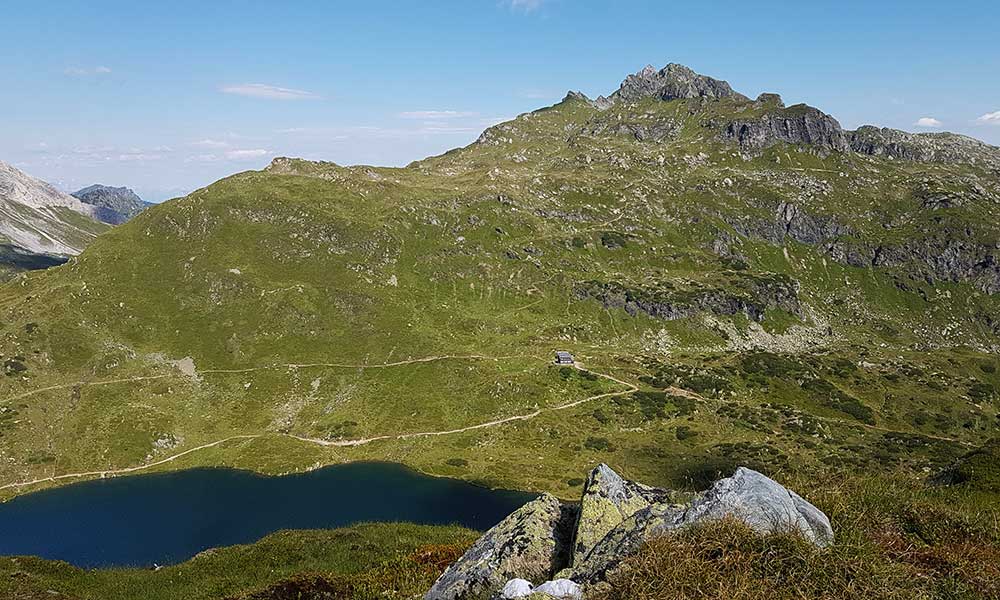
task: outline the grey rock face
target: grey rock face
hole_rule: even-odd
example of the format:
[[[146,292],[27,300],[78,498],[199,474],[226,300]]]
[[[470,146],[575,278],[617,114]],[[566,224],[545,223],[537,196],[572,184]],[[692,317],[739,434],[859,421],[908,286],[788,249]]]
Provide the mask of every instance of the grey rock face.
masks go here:
[[[646,98],[665,100],[703,98],[724,98],[729,97],[746,98],[733,90],[727,82],[698,74],[683,65],[672,63],[657,71],[653,66],[647,66],[637,73],[627,77],[616,92],[611,95],[611,101],[636,101]]]
[[[860,154],[912,161],[925,162],[976,164],[995,169],[1000,168],[1000,149],[970,137],[949,133],[927,133],[915,134],[893,129],[864,126],[849,134],[849,141],[851,149]]]
[[[603,580],[618,564],[623,556],[636,551],[646,541],[654,537],[697,524],[729,518],[738,519],[761,533],[796,532],[819,547],[829,545],[833,540],[833,532],[828,518],[814,506],[769,478],[755,471],[740,467],[733,476],[716,482],[711,488],[687,505],[654,504],[637,512],[608,533],[591,551],[583,562],[574,563],[571,577],[578,582],[595,582]]]
[[[919,276],[930,281],[966,282],[989,294],[1000,293],[1000,249],[971,236],[968,230],[959,223],[950,224],[945,217],[940,220],[935,230],[925,229],[919,238],[902,240],[896,245],[885,245],[866,240],[848,226],[829,216],[813,214],[792,203],[780,202],[770,220],[724,217],[739,235],[765,240],[774,244],[783,244],[787,238],[817,247],[834,261],[854,267],[897,267],[907,265]],[[977,201],[979,192],[974,187],[961,194],[939,194],[922,183],[914,192],[914,199],[930,210],[965,202]],[[772,297],[760,290],[754,294],[757,299]],[[714,312],[726,307],[715,303]],[[755,312],[751,309],[743,311],[752,316]],[[777,295],[774,301],[780,301],[783,296]]]
[[[540,581],[547,580],[567,563],[572,524],[575,518],[575,509],[562,504],[552,495],[544,495],[519,509],[484,534],[464,555],[444,572],[425,596],[425,600],[468,600],[492,597],[512,578]]]
[[[638,550],[648,539],[697,524],[728,518],[738,519],[761,533],[794,532],[820,547],[833,542],[833,533],[828,517],[804,499],[759,472],[740,467],[733,476],[718,481],[702,494],[682,494],[627,481],[603,463],[588,476],[578,512],[547,495],[521,508],[481,537],[458,561],[449,567],[426,595],[424,600],[483,599],[491,598],[512,599],[534,594],[578,600],[589,586],[601,586],[626,556]],[[533,589],[529,581],[546,581]]]
[[[848,138],[837,120],[817,109],[804,105],[798,105],[770,112],[756,119],[736,120],[726,126],[723,133],[724,137],[736,141],[744,150],[760,150],[781,142],[793,144],[801,144],[815,147],[827,152],[834,151],[844,151],[849,149]]]
[[[580,282],[573,287],[577,298],[599,300],[605,308],[620,308],[632,315],[643,313],[656,318],[667,320],[675,320],[689,317],[706,312],[718,315],[728,315],[743,314],[754,321],[761,322],[769,308],[777,308],[793,314],[803,314],[798,295],[798,282],[786,277],[775,277],[770,279],[756,279],[747,281],[747,294],[737,293],[730,289],[716,288],[704,288],[688,294],[677,295],[627,287],[616,282]]]
[[[105,226],[93,220],[95,209],[90,206],[42,181],[0,161],[0,243],[8,244],[24,253],[45,256],[69,256],[79,254]],[[87,219],[72,218],[72,212],[84,215]]]
[[[820,511],[795,493],[785,488],[773,480],[756,471],[740,467],[733,476],[718,481],[685,511],[680,526],[704,521],[735,517],[761,533],[794,532],[801,534],[804,538],[821,547],[833,542],[833,531],[828,518]]]
[[[124,187],[113,187],[101,185],[92,185],[73,193],[72,196],[87,204],[96,207],[95,217],[108,224],[117,225],[127,221],[148,207],[149,203],[144,202],[131,189]]]
[[[775,93],[761,93],[755,101],[757,104],[768,105],[783,108],[785,105],[780,95]]]

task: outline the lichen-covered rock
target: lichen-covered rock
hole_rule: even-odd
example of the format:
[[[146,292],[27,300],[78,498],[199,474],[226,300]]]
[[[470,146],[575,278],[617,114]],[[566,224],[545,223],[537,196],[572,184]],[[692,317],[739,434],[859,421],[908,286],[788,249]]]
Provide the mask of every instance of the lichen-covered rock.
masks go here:
[[[654,503],[670,501],[670,492],[625,480],[607,465],[602,463],[591,472],[586,482],[581,500],[573,545],[572,565],[584,559],[589,551],[612,530],[629,517]]]
[[[562,504],[553,496],[546,494],[522,507],[485,533],[464,555],[444,572],[425,596],[425,600],[477,600],[493,597],[512,577],[544,582],[568,563],[567,551],[570,546],[571,528],[575,518],[575,508]]]
[[[615,568],[624,556],[634,552],[647,540],[653,537],[700,523],[729,518],[738,519],[761,533],[796,532],[818,546],[825,546],[833,541],[833,532],[827,517],[813,505],[771,479],[755,471],[740,467],[733,476],[718,481],[708,490],[687,505],[654,504],[637,512],[625,520],[600,540],[581,562],[575,562],[571,573],[573,580],[590,583],[604,580],[607,573]]]
[[[608,572],[615,569],[623,558],[635,552],[649,538],[672,530],[684,511],[683,506],[661,504],[649,506],[628,517],[596,543],[582,559],[574,561],[572,569],[568,572],[560,573],[582,583],[590,584],[605,580]]]
[[[426,596],[424,600],[461,600],[547,597],[581,599],[583,586],[590,590],[606,584],[608,574],[650,538],[697,524],[728,518],[740,520],[761,533],[794,532],[822,548],[834,541],[829,519],[813,505],[761,473],[740,467],[733,476],[715,482],[708,491],[693,495],[650,487],[624,479],[603,463],[589,474],[579,508],[564,505],[547,494],[519,509],[479,539],[456,563],[449,567]],[[529,581],[546,581],[533,589]]]

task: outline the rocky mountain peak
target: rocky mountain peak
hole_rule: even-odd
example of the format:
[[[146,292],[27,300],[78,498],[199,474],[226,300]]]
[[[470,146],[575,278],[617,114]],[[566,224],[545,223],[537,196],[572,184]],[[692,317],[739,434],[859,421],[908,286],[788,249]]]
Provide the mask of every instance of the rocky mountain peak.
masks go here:
[[[735,97],[746,99],[742,95],[735,92],[727,82],[699,74],[686,66],[675,63],[670,63],[659,71],[649,64],[637,73],[627,76],[617,91],[610,96],[614,100],[636,101],[645,98],[654,98],[665,100],[703,98],[718,98]]]
[[[72,196],[89,205],[95,207],[94,216],[100,221],[114,225],[121,224],[132,218],[148,206],[134,191],[126,187],[113,187],[99,184],[95,184],[74,192]]]

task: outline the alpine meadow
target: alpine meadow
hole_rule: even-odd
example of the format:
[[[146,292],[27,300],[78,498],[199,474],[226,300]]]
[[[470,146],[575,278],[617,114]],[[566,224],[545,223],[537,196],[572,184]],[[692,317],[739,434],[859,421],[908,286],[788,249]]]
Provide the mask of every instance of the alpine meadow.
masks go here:
[[[212,467],[283,476],[353,462],[397,462],[423,474],[541,495],[486,534],[448,525],[360,524],[337,530],[286,531],[159,569],[88,570],[40,558],[0,558],[0,596],[20,599],[215,598],[547,598],[658,599],[1000,598],[1000,419],[1000,148],[960,134],[843,127],[834,117],[806,104],[786,105],[776,92],[747,98],[725,82],[674,63],[631,74],[606,98],[571,91],[562,101],[489,127],[471,144],[400,167],[352,166],[282,156],[169,201],[147,205],[130,190],[115,190],[113,228],[67,208],[87,247],[46,269],[11,267],[0,297],[0,499],[16,502],[79,482]],[[787,527],[754,513],[793,515]]]

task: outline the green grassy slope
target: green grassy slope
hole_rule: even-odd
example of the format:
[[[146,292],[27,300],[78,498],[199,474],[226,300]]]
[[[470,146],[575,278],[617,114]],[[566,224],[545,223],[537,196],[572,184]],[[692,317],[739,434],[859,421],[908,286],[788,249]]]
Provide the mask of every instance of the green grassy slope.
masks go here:
[[[992,215],[1000,190],[997,174],[982,166],[902,161],[784,144],[749,153],[720,136],[725,120],[801,110],[739,100],[619,103],[604,112],[576,98],[489,129],[477,143],[397,170],[278,159],[265,171],[241,173],[158,207],[107,233],[66,266],[22,276],[0,289],[0,344],[6,375],[0,382],[0,496],[52,484],[46,478],[148,465],[153,469],[225,464],[278,473],[360,458],[395,460],[432,473],[574,497],[579,475],[602,459],[653,485],[693,486],[739,462],[773,473],[852,469],[919,470],[946,464],[997,429],[998,299],[982,271],[944,273],[953,254],[994,246],[1000,235]],[[820,237],[784,229],[788,205],[794,205]],[[588,372],[549,365],[554,349],[571,350]]]
[[[285,531],[272,534],[253,544],[213,549],[202,553],[184,563],[159,569],[118,569],[82,570],[64,563],[28,557],[0,557],[0,597],[21,600],[67,598],[78,600],[213,600],[224,598],[250,598],[259,593],[287,595],[274,597],[296,598],[294,594],[324,591],[327,598],[409,598],[426,590],[449,562],[455,559],[477,537],[475,532],[456,527],[430,527],[407,524],[369,524],[334,530]]]

